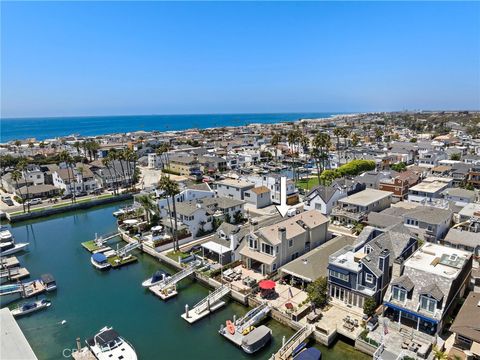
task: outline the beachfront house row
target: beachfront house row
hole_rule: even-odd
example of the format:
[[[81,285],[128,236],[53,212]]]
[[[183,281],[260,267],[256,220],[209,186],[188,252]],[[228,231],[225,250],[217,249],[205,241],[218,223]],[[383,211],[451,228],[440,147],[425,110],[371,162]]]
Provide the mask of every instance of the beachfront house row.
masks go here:
[[[299,214],[273,225],[264,227],[257,231],[249,233],[240,251],[241,259],[247,268],[259,271],[263,274],[269,274],[276,271],[279,267],[293,260],[314,248],[315,248],[327,241],[328,237],[328,219],[316,210],[311,210]]]
[[[308,193],[306,195],[304,199],[304,210],[312,210],[314,209],[320,211],[324,215],[328,216],[331,214],[333,207],[337,205],[339,199],[346,197],[347,193],[346,189],[339,186],[338,185],[326,186],[321,185],[313,189]]]
[[[330,256],[328,266],[328,283],[330,296],[348,307],[352,306],[362,309],[366,298],[373,298],[377,304],[381,302],[382,297],[389,283],[391,274],[394,268],[398,268],[417,248],[417,241],[401,224],[388,229],[380,229],[367,226],[358,237],[355,244],[346,246]]]
[[[405,261],[402,272],[393,274],[391,283],[385,294],[383,303],[384,307],[384,315],[391,319],[391,326],[395,323],[429,335],[435,335],[441,332],[445,323],[445,319],[453,310],[456,299],[462,297],[468,285],[472,268],[472,254],[461,250],[449,248],[438,244],[426,243]]]
[[[365,221],[369,212],[374,211],[381,211],[389,207],[391,203],[393,193],[391,192],[373,189],[369,188],[344,198],[338,199],[338,205],[334,207],[331,216],[334,224],[342,225],[352,227],[357,223]]]

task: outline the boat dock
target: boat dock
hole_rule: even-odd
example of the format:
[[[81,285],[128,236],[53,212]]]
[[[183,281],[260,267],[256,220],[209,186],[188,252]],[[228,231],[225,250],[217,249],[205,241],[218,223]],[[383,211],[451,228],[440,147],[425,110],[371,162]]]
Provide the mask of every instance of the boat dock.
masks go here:
[[[95,356],[93,354],[88,347],[84,347],[79,350],[76,350],[71,353],[71,355],[74,360],[96,360]]]
[[[22,331],[8,308],[2,308],[0,311],[0,322],[2,325],[2,335],[0,338],[0,353],[3,359],[38,360]]]
[[[95,239],[81,243],[82,246],[87,250],[92,253],[93,253],[103,248],[105,243],[109,240],[119,236],[121,235],[120,232],[114,232],[97,237],[97,234],[95,234]]]
[[[107,257],[107,261],[111,264],[112,268],[117,268],[138,261],[137,257],[136,257],[128,253],[142,246],[140,242],[136,241],[128,244],[122,248],[115,251],[111,250],[114,253],[108,254],[108,251],[104,253]]]
[[[173,297],[177,295],[178,293],[176,289],[176,284],[183,279],[191,275],[195,272],[196,265],[192,265],[175,274],[162,283],[153,286],[148,289],[163,300],[166,300]]]
[[[27,298],[31,297],[36,296],[46,291],[46,287],[42,282],[38,280],[35,280],[23,286],[23,289],[24,297]]]
[[[11,256],[7,257],[1,257],[0,260],[0,269],[5,269],[12,268],[20,266],[20,263],[18,259],[14,256]]]
[[[220,300],[225,296],[230,293],[230,288],[224,285],[222,285],[211,293],[206,297],[199,302],[190,310],[189,309],[187,304],[185,313],[181,315],[182,318],[191,324],[201,319],[209,314],[214,311],[225,305],[225,302]]]
[[[295,348],[308,338],[310,337],[314,330],[313,326],[307,324],[301,328],[286,342],[282,346],[275,354],[273,354],[270,360],[286,360],[290,358]]]
[[[8,268],[1,270],[0,269],[0,274],[1,282],[8,282],[17,281],[30,276],[30,275],[29,271],[25,268],[18,267],[14,267],[12,268]]]
[[[249,311],[241,318],[237,320],[234,317],[233,322],[233,333],[229,331],[228,327],[221,326],[219,333],[232,342],[238,346],[241,346],[244,337],[251,327],[256,325],[264,319],[270,311],[270,307],[267,303],[263,303],[253,309]]]

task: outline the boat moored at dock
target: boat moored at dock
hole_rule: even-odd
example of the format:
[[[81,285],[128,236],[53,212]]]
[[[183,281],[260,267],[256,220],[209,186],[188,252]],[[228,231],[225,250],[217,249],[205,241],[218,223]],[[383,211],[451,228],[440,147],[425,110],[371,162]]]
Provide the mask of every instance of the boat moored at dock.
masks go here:
[[[8,241],[10,242],[4,242],[0,243],[0,254],[1,256],[5,256],[13,254],[22,251],[27,250],[28,248],[29,243],[15,243],[12,241]]]
[[[17,308],[11,311],[12,315],[15,317],[17,317],[25,315],[44,309],[51,306],[51,302],[49,300],[45,299],[40,299],[42,300],[32,302],[28,302],[21,305]]]
[[[57,288],[56,282],[53,276],[53,275],[47,273],[40,276],[40,281],[45,287],[45,289],[47,292],[56,290]]]
[[[142,282],[142,286],[148,288],[162,283],[166,281],[166,280],[171,277],[166,272],[159,270],[158,270],[149,278]]]
[[[137,360],[137,356],[133,346],[124,339],[111,327],[104,327],[92,338],[86,340],[87,345],[95,357],[99,360],[121,359],[126,360]]]
[[[247,353],[252,354],[256,352],[262,348],[271,340],[272,334],[272,330],[264,325],[259,326],[261,327],[256,328],[247,334],[242,340],[241,348]]]
[[[91,262],[93,266],[99,270],[105,270],[110,268],[111,264],[109,263],[106,255],[102,253],[94,253],[91,257]]]

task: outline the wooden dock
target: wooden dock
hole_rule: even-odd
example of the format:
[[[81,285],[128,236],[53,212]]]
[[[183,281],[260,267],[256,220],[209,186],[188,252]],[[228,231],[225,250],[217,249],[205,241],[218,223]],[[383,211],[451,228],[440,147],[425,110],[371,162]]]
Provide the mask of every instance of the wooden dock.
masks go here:
[[[41,294],[46,291],[46,287],[43,283],[38,280],[35,280],[30,283],[24,287],[24,294],[26,298],[33,297],[38,295]]]
[[[5,269],[19,267],[20,265],[20,263],[18,259],[14,256],[11,256],[7,257],[2,257],[0,261],[0,269]]]
[[[2,270],[1,269],[1,273],[2,283],[6,282],[10,282],[17,281],[30,276],[29,272],[26,268],[22,268],[16,267],[14,268],[9,268]]]
[[[112,268],[119,268],[121,267],[137,261],[137,257],[133,256],[134,255],[129,255],[125,257],[120,257],[116,255],[113,256],[109,257],[108,256],[107,261],[111,264]]]
[[[96,360],[95,356],[93,354],[88,347],[84,347],[79,350],[77,350],[73,351],[71,355],[74,360]]]
[[[159,285],[155,285],[149,288],[149,290],[154,294],[159,297],[163,300],[167,300],[177,295],[178,293],[176,289],[176,285],[172,285],[171,287],[163,288]]]
[[[214,311],[225,305],[225,302],[220,300],[225,296],[230,293],[230,288],[225,286],[221,286],[211,293],[206,297],[199,302],[189,311],[187,304],[185,313],[181,315],[182,318],[191,324],[201,319],[209,314]]]

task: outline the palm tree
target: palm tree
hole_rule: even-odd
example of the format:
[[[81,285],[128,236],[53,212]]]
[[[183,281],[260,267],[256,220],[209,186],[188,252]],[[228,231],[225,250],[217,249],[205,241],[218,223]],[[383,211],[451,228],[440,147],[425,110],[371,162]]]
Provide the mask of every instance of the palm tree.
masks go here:
[[[152,213],[156,213],[157,207],[155,203],[152,200],[149,195],[141,195],[136,197],[136,201],[140,203],[144,209],[146,215],[146,219],[148,223],[150,223],[151,215]]]
[[[433,347],[434,359],[437,360],[448,360],[448,355],[438,347],[436,346]]]
[[[110,177],[110,178],[112,181],[112,187],[114,195],[116,195],[116,186],[114,177],[112,176],[112,172],[109,165],[110,165],[110,159],[107,157],[102,159],[102,164],[105,166],[109,173]]]
[[[176,203],[175,196],[180,193],[179,186],[175,181],[171,180],[169,176],[162,176],[160,180],[159,185],[160,189],[164,191],[166,196],[171,198],[173,206],[173,214],[175,229],[175,250],[179,251],[178,234],[178,228],[176,208]]]
[[[319,132],[315,137],[313,141],[314,147],[314,148],[318,149],[318,155],[320,159],[321,165],[321,171],[325,170],[325,164],[327,159],[328,161],[328,150],[331,145],[331,142],[330,137],[327,133],[323,133]]]
[[[333,134],[336,136],[337,140],[336,151],[337,149],[337,156],[339,152],[340,142],[340,136],[343,135],[343,129],[338,127],[337,127],[333,130]]]
[[[354,146],[357,146],[359,142],[359,138],[357,134],[355,133],[354,132],[351,138],[353,147]]]
[[[276,148],[281,141],[282,139],[281,134],[277,133],[275,133],[272,137],[270,142],[271,146],[275,147],[275,162],[278,163],[277,148]]]
[[[17,169],[15,169],[11,174],[11,179],[15,182],[16,188],[18,191],[19,189],[20,197],[22,200],[23,211],[25,214],[25,202],[23,198],[23,196],[19,188],[18,181],[22,179],[22,175],[20,171]]]
[[[26,159],[21,159],[17,164],[17,169],[22,173],[24,180],[25,178],[26,191],[27,189],[26,199],[27,201],[30,197],[29,192],[28,180],[26,178],[25,174],[27,169],[28,163]],[[28,201],[27,206],[27,211],[30,212],[30,204]]]
[[[84,168],[82,165],[80,165],[77,167],[77,171],[80,175],[82,183],[82,191],[85,191],[85,184],[83,180]]]
[[[65,150],[64,150],[59,154],[59,158],[60,162],[64,162],[66,164],[67,168],[67,172],[69,183],[69,187],[72,198],[71,197],[72,204],[75,200],[75,186],[72,192],[72,183],[74,184],[73,178],[74,176],[72,166],[73,160],[70,154]],[[70,176],[70,173],[72,173],[72,176]]]
[[[81,145],[79,141],[75,141],[74,144],[73,144],[76,149],[78,156],[80,153],[80,145]]]
[[[167,183],[168,179],[166,176],[162,175],[158,183],[158,187],[159,189],[164,191],[164,194],[167,201],[168,214],[170,222],[170,229],[173,229],[173,222],[171,214],[172,214],[170,205],[170,201],[169,196],[166,195],[166,191],[165,190],[167,187]],[[175,249],[175,242],[174,244],[174,251]]]

